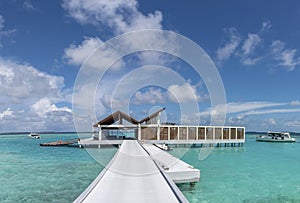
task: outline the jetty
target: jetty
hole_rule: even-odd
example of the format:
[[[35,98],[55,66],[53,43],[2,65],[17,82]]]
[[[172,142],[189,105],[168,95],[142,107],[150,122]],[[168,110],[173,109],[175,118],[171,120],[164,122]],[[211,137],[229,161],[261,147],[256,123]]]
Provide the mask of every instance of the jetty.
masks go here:
[[[197,125],[193,126],[189,125],[176,125],[175,123],[167,122],[161,122],[161,113],[166,108],[162,108],[154,113],[139,121],[123,112],[117,111],[106,117],[93,125],[93,134],[91,138],[79,140],[78,145],[81,147],[100,147],[103,145],[118,145],[122,144],[123,140],[133,139],[155,144],[178,145],[188,145],[207,146],[205,145],[214,146],[229,146],[242,146],[245,142],[245,127],[233,126],[209,126]]]
[[[60,140],[52,142],[45,143],[41,143],[40,146],[54,147],[67,146],[73,146],[73,145],[78,143],[78,139],[74,139],[72,140],[64,141]]]
[[[195,168],[161,149],[165,147],[167,150],[172,145],[190,146],[192,145],[209,147],[216,146],[242,146],[245,142],[245,128],[236,126],[189,126],[179,125],[169,122],[161,122],[161,113],[166,108],[162,108],[154,113],[139,121],[121,111],[117,111],[106,117],[93,125],[93,133],[91,138],[85,139],[81,139],[77,142],[79,147],[97,147],[113,145],[120,147],[115,155],[109,163],[98,176],[78,198],[74,201],[75,203],[88,202],[158,202],[188,202],[175,183],[189,183],[192,185],[200,180],[200,170]]]
[[[110,162],[90,185],[74,202],[77,203],[86,202],[90,203],[97,202],[177,202],[188,202],[182,193],[175,184],[174,182],[197,182],[200,178],[200,169],[195,169],[190,165],[172,156],[151,144],[142,144],[136,140],[124,140],[118,151]]]

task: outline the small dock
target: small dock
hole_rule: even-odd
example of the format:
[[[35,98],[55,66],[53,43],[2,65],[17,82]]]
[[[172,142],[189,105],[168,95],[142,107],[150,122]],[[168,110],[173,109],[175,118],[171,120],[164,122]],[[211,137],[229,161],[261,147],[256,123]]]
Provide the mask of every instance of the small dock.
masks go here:
[[[173,181],[178,182],[184,182],[199,181],[200,177],[200,171],[174,157],[154,146],[150,144],[145,144],[144,146],[135,140],[123,140],[123,143],[111,161],[106,167],[90,185],[74,202],[76,203],[87,202],[91,203],[96,202],[169,202],[188,202],[187,200],[178,188]]]
[[[76,140],[64,141],[60,140],[52,142],[45,143],[41,143],[40,146],[54,147],[67,146],[71,146],[79,142],[78,141],[76,138]]]

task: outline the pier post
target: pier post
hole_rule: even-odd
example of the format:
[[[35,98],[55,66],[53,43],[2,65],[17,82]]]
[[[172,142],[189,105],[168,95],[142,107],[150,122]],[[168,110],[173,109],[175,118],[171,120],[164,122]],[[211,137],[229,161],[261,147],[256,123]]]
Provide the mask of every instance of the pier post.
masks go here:
[[[98,139],[99,141],[102,140],[102,130],[101,125],[98,125],[99,130],[98,135]]]
[[[138,140],[141,140],[141,124],[138,124]]]

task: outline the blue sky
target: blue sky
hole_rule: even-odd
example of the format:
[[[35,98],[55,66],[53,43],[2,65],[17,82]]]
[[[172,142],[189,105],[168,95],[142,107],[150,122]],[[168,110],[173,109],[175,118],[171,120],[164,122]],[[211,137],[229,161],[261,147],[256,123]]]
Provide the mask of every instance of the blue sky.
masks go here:
[[[295,0],[267,2],[257,1],[188,1],[175,1],[171,3],[166,1],[104,0],[34,1],[25,0],[15,1],[5,0],[0,3],[0,132],[23,131],[65,131],[74,130],[73,116],[78,113],[72,107],[73,89],[77,75],[84,63],[91,68],[100,69],[106,63],[92,58],[87,61],[88,57],[95,49],[114,37],[125,33],[143,29],[159,29],[172,31],[184,36],[198,44],[209,56],[214,63],[221,77],[227,101],[222,106],[227,108],[225,125],[245,126],[248,131],[260,131],[275,130],[300,132],[300,91],[299,87],[300,71],[300,25],[298,21],[300,17],[300,3]],[[169,121],[186,124],[209,124],[211,115],[220,113],[222,105],[212,107],[210,93],[204,78],[196,74],[195,70],[181,59],[170,54],[153,51],[130,54],[115,62],[98,84],[96,93],[88,92],[89,80],[97,79],[93,72],[82,82],[82,92],[76,92],[80,99],[76,105],[84,105],[89,99],[95,102],[96,118],[86,114],[80,114],[83,129],[90,129],[92,123],[112,112],[111,105],[121,110],[125,109],[136,118],[141,119],[159,107],[166,107],[164,118]],[[146,69],[139,68],[148,65],[156,65],[167,67],[182,77],[186,81],[182,83],[164,75],[166,70],[148,73]],[[118,84],[126,84],[131,87],[136,87],[137,91],[129,95],[115,95],[111,93],[122,88]],[[136,83],[133,73],[139,73],[140,81],[148,81],[149,85],[144,87]],[[106,60],[110,59],[115,53],[106,50]],[[192,109],[191,101],[196,99],[198,109]],[[136,46],[139,40],[130,40],[130,46]],[[181,112],[185,105],[191,107],[187,112]],[[157,38],[154,43],[164,43]],[[168,86],[160,85],[163,80]]]

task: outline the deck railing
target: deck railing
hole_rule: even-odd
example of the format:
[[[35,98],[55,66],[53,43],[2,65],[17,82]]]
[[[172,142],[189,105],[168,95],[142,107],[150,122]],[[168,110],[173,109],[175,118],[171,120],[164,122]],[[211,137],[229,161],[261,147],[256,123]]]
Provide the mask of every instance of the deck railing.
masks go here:
[[[163,125],[157,126],[141,126],[141,140],[245,140],[245,127],[219,126],[185,126]]]

